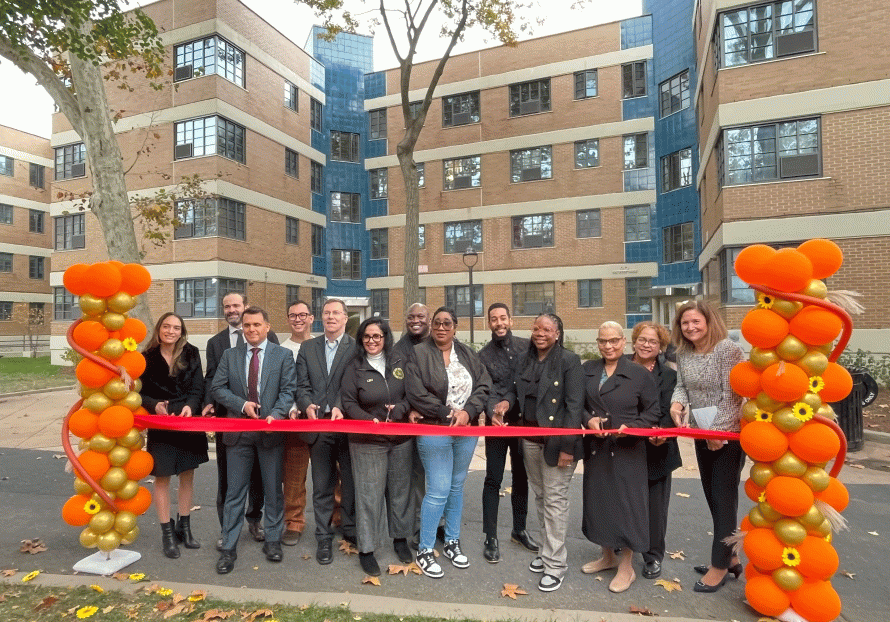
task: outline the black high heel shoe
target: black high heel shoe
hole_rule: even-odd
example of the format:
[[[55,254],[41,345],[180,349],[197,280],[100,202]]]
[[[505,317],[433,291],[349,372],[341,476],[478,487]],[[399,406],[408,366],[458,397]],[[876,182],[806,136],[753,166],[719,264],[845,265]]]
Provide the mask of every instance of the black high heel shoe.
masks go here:
[[[694,592],[709,593],[713,593],[718,591],[726,582],[730,573],[728,572],[717,585],[711,585],[705,584],[701,581],[697,581],[694,585],[693,590]]]
[[[741,563],[738,563],[733,566],[727,569],[727,575],[732,573],[737,580],[742,574],[744,570]],[[693,567],[696,572],[703,575],[707,573],[709,569],[709,565],[698,565]]]

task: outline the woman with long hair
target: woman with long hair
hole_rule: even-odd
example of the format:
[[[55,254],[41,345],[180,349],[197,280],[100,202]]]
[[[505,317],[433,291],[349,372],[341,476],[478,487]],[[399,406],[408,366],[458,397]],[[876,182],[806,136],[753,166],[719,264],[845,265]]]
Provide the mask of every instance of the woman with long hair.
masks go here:
[[[164,555],[169,558],[177,558],[181,555],[176,542],[182,542],[186,548],[197,549],[201,545],[192,535],[190,524],[190,510],[192,506],[194,471],[200,464],[208,461],[208,446],[206,434],[202,432],[183,432],[149,429],[146,449],[154,459],[152,474],[155,478],[153,499],[162,530],[162,544]],[[173,312],[167,312],[158,319],[149,342],[143,352],[146,360],[146,368],[141,378],[142,384],[141,393],[143,406],[153,414],[189,417],[199,415],[205,386],[199,349],[188,342],[188,332],[182,318]],[[174,475],[178,475],[178,517],[175,523],[171,517],[170,479]]]

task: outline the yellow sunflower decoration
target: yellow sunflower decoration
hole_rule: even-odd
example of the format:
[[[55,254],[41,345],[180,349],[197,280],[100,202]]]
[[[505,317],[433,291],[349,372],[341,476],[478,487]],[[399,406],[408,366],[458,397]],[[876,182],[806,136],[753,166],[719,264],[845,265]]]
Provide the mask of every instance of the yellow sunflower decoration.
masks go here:
[[[792,406],[792,411],[795,418],[803,422],[807,422],[814,416],[814,412],[811,406],[803,402],[797,402]]]
[[[98,611],[98,606],[83,606],[76,611],[76,617],[79,619],[84,619],[94,616]]]
[[[98,513],[101,509],[100,505],[96,500],[90,499],[84,506],[84,510],[87,514],[94,515]]]
[[[782,560],[785,565],[790,567],[794,567],[800,564],[800,555],[797,549],[793,547],[784,547],[782,555]]]
[[[772,422],[772,413],[759,409],[757,409],[755,413],[755,418],[757,421],[768,422]]]
[[[138,344],[134,338],[128,337],[123,340],[122,343],[123,347],[128,351],[136,351],[138,347]]]
[[[22,581],[23,583],[32,581],[35,578],[39,575],[41,571],[39,570],[35,570],[23,576]]]
[[[767,294],[762,293],[757,296],[758,303],[758,307],[766,309],[771,309],[774,303],[774,298]]]
[[[809,378],[809,391],[818,394],[825,386],[824,381],[821,376],[813,376]]]

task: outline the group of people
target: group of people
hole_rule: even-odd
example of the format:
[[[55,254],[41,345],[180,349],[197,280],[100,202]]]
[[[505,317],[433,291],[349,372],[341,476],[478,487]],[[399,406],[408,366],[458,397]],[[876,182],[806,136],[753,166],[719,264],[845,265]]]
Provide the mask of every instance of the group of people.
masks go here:
[[[718,314],[705,302],[691,301],[678,308],[671,335],[664,326],[645,321],[633,327],[629,354],[623,328],[613,321],[602,324],[597,335],[600,358],[584,362],[564,345],[562,319],[548,312],[535,318],[529,340],[513,335],[509,306],[496,302],[486,311],[492,339],[478,352],[455,339],[458,317],[444,306],[431,315],[423,304],[410,306],[403,335],[397,342],[387,321],[375,316],[361,322],[354,339],[346,333],[346,303],[330,298],[322,308],[323,334],[313,337],[311,307],[299,300],[287,307],[291,336],[279,345],[265,310],[247,305],[244,295],[232,292],[222,299],[228,327],[208,341],[206,374],[181,317],[169,312],[159,318],[145,352],[147,365],[142,387],[143,405],[154,414],[262,419],[343,419],[416,424],[417,436],[373,434],[249,432],[217,433],[218,509],[221,532],[217,573],[231,573],[244,520],[270,562],[282,560],[282,545],[297,545],[305,527],[306,479],[311,469],[317,562],[332,563],[335,528],[358,550],[361,569],[371,577],[381,573],[377,558],[385,521],[396,557],[436,579],[445,573],[433,549],[441,538],[443,558],[459,569],[471,563],[460,542],[464,486],[478,438],[466,426],[589,429],[593,433],[485,436],[486,474],[483,489],[483,558],[491,564],[499,562],[498,505],[508,453],[512,471],[512,541],[534,553],[528,570],[542,575],[537,586],[544,592],[559,589],[567,573],[566,536],[569,522],[570,484],[579,459],[584,461],[582,533],[602,549],[601,557],[582,566],[586,574],[617,569],[608,589],[623,593],[637,579],[632,563],[634,551],[643,555],[643,576],[651,580],[661,575],[672,473],[682,463],[676,438],[625,434],[628,428],[696,427],[707,419],[711,428],[738,432],[742,401],[729,387],[729,370],[743,357]],[[179,546],[198,548],[189,521],[195,467],[208,460],[206,434],[149,430],[147,447],[154,457],[155,499],[165,556],[180,557]],[[735,528],[743,454],[737,441],[695,441],[701,480],[714,523],[711,562],[694,568],[703,575],[694,590],[713,593],[742,568],[725,540]],[[540,527],[540,543],[527,531],[528,489],[533,492]],[[177,520],[171,518],[170,478],[179,476]],[[664,357],[671,340],[676,349],[676,365]]]

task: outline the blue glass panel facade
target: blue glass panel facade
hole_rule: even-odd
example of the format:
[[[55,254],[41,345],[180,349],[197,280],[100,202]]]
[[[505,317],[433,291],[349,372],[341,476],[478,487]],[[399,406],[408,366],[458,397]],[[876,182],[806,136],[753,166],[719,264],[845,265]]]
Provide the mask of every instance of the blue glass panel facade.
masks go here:
[[[648,14],[638,17],[624,20],[620,23],[621,41],[621,49],[627,49],[652,44],[653,40],[653,34],[652,15]],[[644,5],[643,9],[644,13],[653,13],[650,9],[646,7],[647,2],[644,0]],[[689,26],[688,21],[681,32],[688,32]]]
[[[384,71],[365,74],[365,97],[369,99],[386,96],[386,75]]]

